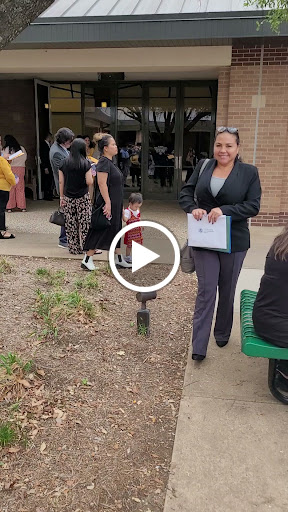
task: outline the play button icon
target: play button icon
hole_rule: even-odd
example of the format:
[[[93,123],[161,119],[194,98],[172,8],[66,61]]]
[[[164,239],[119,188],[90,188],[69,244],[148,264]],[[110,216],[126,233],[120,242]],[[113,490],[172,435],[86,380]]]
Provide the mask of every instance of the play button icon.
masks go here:
[[[136,272],[137,271],[150,263],[151,263],[160,257],[160,255],[133,241],[132,242],[132,273]]]
[[[178,270],[180,262],[180,251],[178,243],[173,234],[164,226],[158,223],[151,221],[141,221],[137,223],[137,227],[144,228],[143,239],[143,246],[132,240],[132,269],[122,269],[119,271],[115,263],[115,250],[119,240],[129,231],[135,229],[135,223],[129,225],[120,230],[114,238],[110,247],[109,254],[109,263],[114,276],[121,284],[130,290],[137,292],[149,292],[159,290],[170,283],[175,276]],[[141,286],[144,282],[145,286]]]

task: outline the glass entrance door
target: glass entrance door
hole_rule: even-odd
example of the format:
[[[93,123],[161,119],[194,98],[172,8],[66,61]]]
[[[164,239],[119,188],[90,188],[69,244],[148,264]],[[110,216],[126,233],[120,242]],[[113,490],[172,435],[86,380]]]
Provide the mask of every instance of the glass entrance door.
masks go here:
[[[176,98],[177,88],[168,85],[148,87],[148,113],[146,125],[146,143],[143,148],[144,153],[141,157],[142,165],[142,172],[143,192],[146,199],[176,199],[177,195],[177,179],[175,179],[175,168],[176,161],[175,157],[176,143],[175,133],[177,117],[176,102]]]
[[[142,190],[146,199],[176,200],[184,183],[192,174],[198,161],[203,158],[211,157],[213,150],[213,141],[215,130],[216,104],[216,97],[217,91],[215,82],[193,82],[187,83],[179,82],[173,84],[145,85],[143,94],[142,151],[141,157],[142,167]]]

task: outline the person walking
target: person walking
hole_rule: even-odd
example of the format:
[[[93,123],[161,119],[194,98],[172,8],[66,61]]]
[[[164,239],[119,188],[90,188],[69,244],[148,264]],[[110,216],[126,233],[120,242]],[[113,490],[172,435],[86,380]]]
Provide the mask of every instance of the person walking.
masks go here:
[[[53,139],[52,134],[48,131],[45,136],[44,140],[40,141],[40,162],[42,182],[42,188],[44,196],[44,200],[49,201],[53,201],[53,184],[54,182],[52,169],[49,156],[51,144]]]
[[[76,138],[72,142],[69,156],[61,162],[59,170],[60,207],[63,208],[68,246],[70,254],[83,254],[83,247],[91,222],[91,203],[88,188],[93,183],[93,179],[91,169],[91,164],[86,157],[86,145],[84,139]]]
[[[128,187],[127,183],[126,182],[129,175],[130,167],[131,164],[130,159],[130,155],[128,150],[128,146],[126,143],[120,150],[120,154],[119,165],[120,169],[123,175],[123,179],[124,187]]]
[[[5,213],[7,205],[9,198],[9,192],[12,187],[16,185],[16,179],[11,167],[6,158],[0,156],[0,239],[12,239],[16,237],[11,233],[6,230]]]
[[[17,208],[21,210],[22,212],[26,212],[25,184],[25,165],[27,158],[27,154],[25,148],[19,144],[19,142],[11,135],[6,135],[4,138],[4,142],[3,151],[5,158],[8,154],[11,159],[16,152],[20,152],[24,153],[15,158],[10,160],[12,171],[18,178],[16,185],[11,188],[9,196],[9,200],[6,207],[7,208],[7,212],[11,213],[13,209]]]
[[[102,230],[95,230],[91,225],[84,246],[85,255],[81,264],[82,269],[91,271],[95,270],[95,266],[93,262],[93,256],[95,249],[108,250],[115,236],[122,228],[123,196],[123,176],[120,170],[112,161],[118,152],[118,149],[114,138],[110,135],[106,133],[98,143],[99,150],[101,155],[96,169],[97,173],[95,182],[96,188],[94,196],[94,208],[100,208],[104,201],[103,213],[111,222],[110,226]],[[121,252],[119,239],[117,246],[115,257],[115,263],[119,266],[130,269],[132,265],[126,262]]]
[[[49,156],[54,178],[55,186],[58,195],[60,195],[59,184],[59,169],[61,164],[69,155],[68,147],[69,149],[74,137],[74,133],[68,128],[63,127],[59,129],[55,136],[55,142],[51,145]],[[68,247],[65,226],[61,226],[58,247],[66,249]]]
[[[228,343],[232,329],[234,298],[236,286],[243,262],[250,245],[250,235],[248,225],[248,219],[257,215],[260,207],[261,189],[257,167],[243,163],[239,159],[240,138],[237,128],[221,127],[217,129],[214,145],[214,158],[209,161],[198,179],[203,160],[198,163],[194,173],[181,190],[179,204],[185,212],[191,213],[196,220],[200,220],[204,215],[208,215],[208,221],[214,224],[221,215],[231,216],[231,254],[203,249],[193,248],[196,271],[198,282],[198,291],[194,313],[192,342],[193,348],[192,359],[201,361],[205,358],[208,345],[215,305],[217,287],[219,292],[219,298],[214,333],[217,345],[222,348]]]

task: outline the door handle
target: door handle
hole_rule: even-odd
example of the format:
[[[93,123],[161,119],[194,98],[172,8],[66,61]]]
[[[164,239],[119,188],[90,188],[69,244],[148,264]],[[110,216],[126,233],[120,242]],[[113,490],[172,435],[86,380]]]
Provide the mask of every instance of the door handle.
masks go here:
[[[182,156],[179,156],[179,167],[177,168],[182,169]]]
[[[174,159],[174,165],[175,169],[178,169],[179,167],[179,157],[175,156]]]

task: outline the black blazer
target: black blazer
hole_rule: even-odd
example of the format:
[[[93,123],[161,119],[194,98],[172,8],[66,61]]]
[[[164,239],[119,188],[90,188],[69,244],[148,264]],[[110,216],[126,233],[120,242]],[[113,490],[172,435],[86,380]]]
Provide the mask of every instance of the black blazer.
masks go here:
[[[265,272],[261,280],[260,287],[255,302],[253,312],[253,321],[256,333],[265,340],[279,347],[288,348],[288,291],[288,261],[282,261],[276,258],[273,246],[267,254],[265,268]]]
[[[41,141],[40,144],[40,155],[41,165],[41,169],[44,170],[47,168],[50,171],[52,171],[49,155],[50,151],[50,148],[46,141]]]
[[[203,160],[198,163],[196,168],[186,185],[184,185],[181,191],[179,201],[180,206],[185,212],[190,213],[197,208],[205,209],[209,213],[212,208],[220,207],[224,215],[231,216],[232,221],[231,232],[231,252],[246,251],[250,246],[250,236],[247,219],[257,215],[260,209],[261,187],[257,167],[237,161],[222,187],[215,198],[212,195],[210,184],[212,175],[217,163],[216,159],[211,159],[198,180],[200,170]],[[194,200],[194,192],[196,191],[198,205]]]

